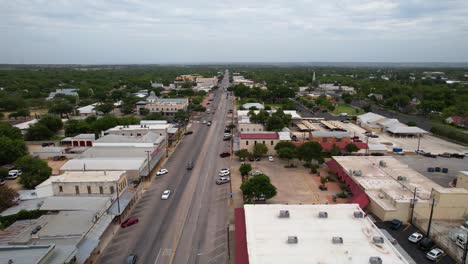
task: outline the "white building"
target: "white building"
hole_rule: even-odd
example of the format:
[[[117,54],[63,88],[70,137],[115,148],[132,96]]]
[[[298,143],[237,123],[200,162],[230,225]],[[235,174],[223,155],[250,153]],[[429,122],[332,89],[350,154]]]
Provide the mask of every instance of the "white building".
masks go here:
[[[254,264],[267,263],[271,264],[280,263],[308,264],[313,263],[347,263],[351,264],[374,263],[381,263],[404,264],[408,262],[356,204],[316,205],[292,205],[271,204],[267,205],[246,205],[242,208],[236,209],[236,258],[237,263],[247,263]],[[237,233],[245,230],[245,238]],[[244,218],[240,210],[245,210]]]

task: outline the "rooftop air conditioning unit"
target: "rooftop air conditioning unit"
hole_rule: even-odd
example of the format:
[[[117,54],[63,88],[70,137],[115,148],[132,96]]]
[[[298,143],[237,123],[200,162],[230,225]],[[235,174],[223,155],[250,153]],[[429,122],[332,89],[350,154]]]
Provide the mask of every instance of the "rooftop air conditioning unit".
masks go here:
[[[279,218],[288,218],[290,217],[289,210],[280,210]]]
[[[384,238],[380,236],[374,236],[372,239],[373,243],[377,244],[381,244],[384,243]]]
[[[332,243],[335,244],[343,244],[343,238],[341,237],[333,237],[332,239]]]
[[[363,218],[364,215],[363,212],[359,211],[355,211],[353,214],[355,218]]]
[[[383,262],[383,260],[379,257],[370,257],[369,260],[369,264],[382,264]]]
[[[382,167],[386,167],[386,162],[382,160],[379,162],[380,167],[381,166]]]
[[[296,236],[288,236],[288,238],[287,243],[290,244],[298,244],[298,237]]]
[[[362,171],[360,170],[355,170],[354,173],[355,176],[362,176]]]
[[[318,214],[319,218],[328,218],[328,213],[326,212],[319,212],[319,216]]]
[[[399,181],[407,181],[407,177],[402,176],[398,176],[397,179]]]

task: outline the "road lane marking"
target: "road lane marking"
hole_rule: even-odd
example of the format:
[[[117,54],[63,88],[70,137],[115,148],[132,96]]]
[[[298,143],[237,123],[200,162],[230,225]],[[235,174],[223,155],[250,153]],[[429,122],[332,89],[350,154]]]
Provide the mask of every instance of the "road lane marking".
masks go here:
[[[154,264],[157,264],[158,262],[159,257],[161,252],[161,247],[160,249],[157,256],[156,260]]]

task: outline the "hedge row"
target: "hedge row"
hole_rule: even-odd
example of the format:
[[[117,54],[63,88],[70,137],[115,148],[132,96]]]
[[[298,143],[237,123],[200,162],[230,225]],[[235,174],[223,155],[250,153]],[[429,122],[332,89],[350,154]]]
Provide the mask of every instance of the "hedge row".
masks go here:
[[[5,216],[0,216],[0,223],[2,228],[5,228],[11,225],[15,222],[19,220],[36,219],[45,214],[46,212],[47,211],[34,210],[30,211],[24,210],[22,210],[16,214]]]
[[[437,135],[441,136],[460,142],[467,144],[468,144],[468,136],[467,134],[448,127],[438,126],[434,126],[431,128],[431,132]]]

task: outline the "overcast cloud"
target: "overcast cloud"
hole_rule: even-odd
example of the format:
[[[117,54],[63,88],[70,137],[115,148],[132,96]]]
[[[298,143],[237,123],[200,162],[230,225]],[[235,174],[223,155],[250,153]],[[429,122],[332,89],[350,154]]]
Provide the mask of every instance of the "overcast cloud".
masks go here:
[[[98,63],[187,63],[210,62],[305,62],[322,61],[383,62],[468,62],[468,4],[467,0],[293,0],[130,0],[59,0],[0,0],[0,63]]]

